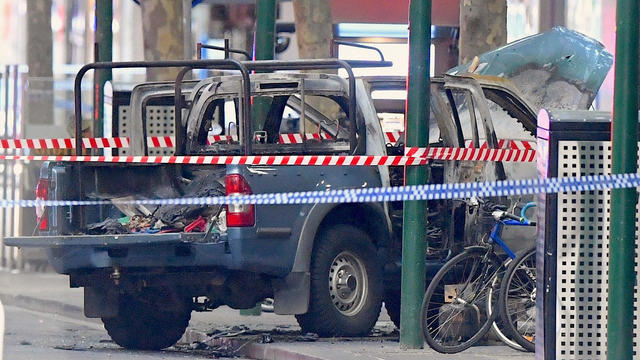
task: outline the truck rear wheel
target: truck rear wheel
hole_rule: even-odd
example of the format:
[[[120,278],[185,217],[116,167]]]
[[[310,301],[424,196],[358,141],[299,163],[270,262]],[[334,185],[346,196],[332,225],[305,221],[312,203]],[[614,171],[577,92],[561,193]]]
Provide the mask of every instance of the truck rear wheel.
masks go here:
[[[321,336],[359,336],[368,334],[375,324],[381,309],[383,288],[380,263],[377,259],[376,250],[366,233],[353,226],[340,224],[327,229],[316,241],[311,262],[311,283],[309,311],[305,314],[295,316],[303,331],[314,332]]]
[[[400,315],[401,307],[400,298],[401,294],[400,291],[396,291],[390,290],[385,293],[384,301],[385,307],[390,318],[396,327],[400,330]]]
[[[153,302],[129,295],[124,295],[120,297],[119,312],[116,317],[102,318],[104,326],[113,341],[124,348],[142,350],[159,350],[174,345],[183,335],[190,320],[191,308],[182,303],[177,306],[165,307]]]

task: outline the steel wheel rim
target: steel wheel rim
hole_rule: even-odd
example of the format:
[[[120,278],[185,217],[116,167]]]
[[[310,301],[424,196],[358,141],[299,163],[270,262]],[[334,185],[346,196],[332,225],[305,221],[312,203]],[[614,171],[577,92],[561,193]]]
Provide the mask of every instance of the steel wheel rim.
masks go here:
[[[507,289],[506,307],[508,322],[517,323],[516,329],[523,337],[528,338],[530,335],[534,340],[535,336],[535,332],[531,333],[531,331],[535,331],[535,304],[537,292],[535,285],[535,262],[531,256],[521,263],[519,268],[513,272],[511,282],[516,287]],[[515,306],[515,311],[509,311]]]
[[[363,262],[351,252],[347,251],[343,251],[334,258],[329,269],[329,292],[332,303],[339,312],[347,316],[352,316],[360,312],[365,302],[368,291],[368,285],[367,272]]]

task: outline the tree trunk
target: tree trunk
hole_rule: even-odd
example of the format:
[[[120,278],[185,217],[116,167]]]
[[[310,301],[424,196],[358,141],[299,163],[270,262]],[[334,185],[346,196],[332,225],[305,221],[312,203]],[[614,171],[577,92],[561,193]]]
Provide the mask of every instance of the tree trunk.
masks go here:
[[[185,52],[183,21],[183,2],[174,0],[145,0],[140,2],[142,14],[143,33],[144,41],[144,52],[145,60],[175,60],[184,59]],[[180,69],[174,68],[156,68],[147,70],[147,81],[173,80]]]
[[[298,46],[299,59],[317,59],[330,58],[333,35],[333,25],[330,5],[330,1],[304,0],[293,0],[296,34]],[[339,110],[335,103],[322,98],[318,98],[308,97],[305,102],[328,117],[333,118],[337,118]],[[318,126],[310,121],[305,121],[304,128],[306,132],[318,132]],[[318,71],[326,73],[333,71],[327,70]]]
[[[26,103],[24,107],[24,113],[27,127],[34,124],[53,124],[53,100],[52,43],[51,14],[52,0],[43,0],[41,1],[27,1],[27,62],[29,70],[28,75],[28,88],[26,92]]]
[[[540,1],[539,6],[539,31],[541,32],[549,30],[555,26],[564,26],[566,22],[565,19],[565,0],[548,0],[546,1]]]
[[[28,67],[27,84],[24,90],[23,118],[24,138],[32,138],[51,137],[49,134],[54,123],[53,90],[53,37],[51,25],[51,16],[52,0],[43,0],[39,1],[27,1],[27,28],[26,59]],[[7,187],[7,191],[20,189],[24,198],[33,199],[33,190],[39,176],[39,165],[35,163],[26,164],[18,183],[12,183],[11,187]],[[46,259],[46,255],[43,249],[22,249],[18,252],[9,249],[9,255],[7,267],[21,269],[24,258],[33,265]],[[32,211],[22,207],[17,214],[12,211],[11,219],[19,218],[19,227],[8,226],[7,231],[19,231],[20,235],[30,234],[36,226]],[[10,176],[15,173],[9,172]]]
[[[299,58],[303,59],[324,58],[329,58],[331,54],[331,41],[333,36],[332,19],[331,10],[329,1],[306,0],[293,0],[294,13],[299,54]]]
[[[469,62],[476,56],[505,44],[507,38],[506,23],[507,5],[506,0],[462,0],[460,3],[460,29],[459,58],[461,64]]]

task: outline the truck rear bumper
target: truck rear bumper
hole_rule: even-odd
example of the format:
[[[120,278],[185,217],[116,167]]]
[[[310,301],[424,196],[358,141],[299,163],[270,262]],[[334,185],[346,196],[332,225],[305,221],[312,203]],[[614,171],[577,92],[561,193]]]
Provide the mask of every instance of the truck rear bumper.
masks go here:
[[[196,234],[172,233],[148,235],[142,234],[118,235],[89,235],[55,236],[15,237],[5,239],[5,245],[25,247],[42,247],[47,248],[48,259],[52,266],[58,273],[69,274],[88,269],[110,268],[115,266],[124,268],[129,267],[139,268],[144,267],[154,268],[161,267],[218,267],[232,269],[238,267],[229,251],[226,241],[199,243],[203,238],[205,234]]]
[[[93,247],[97,246],[115,248],[125,246],[145,245],[176,244],[204,237],[200,234],[167,233],[165,234],[144,235],[136,234],[108,235],[80,235],[58,236],[35,236],[13,237],[7,238],[4,243],[8,246],[29,247],[39,247],[54,248],[68,246]]]

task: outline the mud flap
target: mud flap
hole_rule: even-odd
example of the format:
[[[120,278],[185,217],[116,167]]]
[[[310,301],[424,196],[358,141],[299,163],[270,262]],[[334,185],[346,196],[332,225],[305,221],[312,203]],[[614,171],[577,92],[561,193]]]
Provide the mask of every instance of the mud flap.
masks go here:
[[[100,289],[92,287],[84,287],[84,313],[87,318],[106,318],[118,316],[118,294],[116,291],[107,289]]]
[[[293,272],[288,274],[284,279],[273,280],[274,292],[274,313],[281,315],[290,315],[303,314],[307,312],[309,304],[310,276],[310,272]]]

